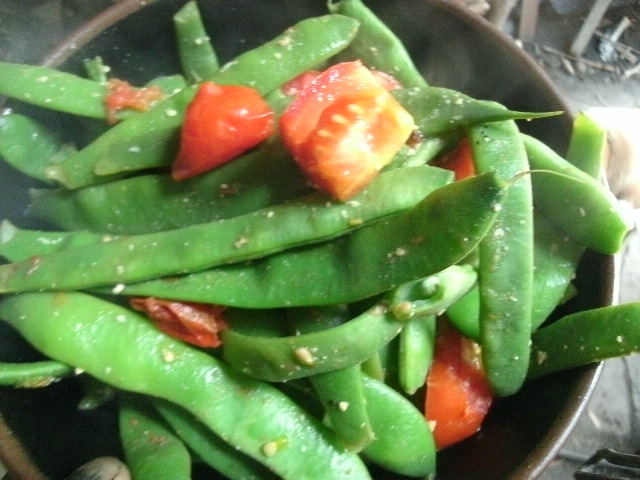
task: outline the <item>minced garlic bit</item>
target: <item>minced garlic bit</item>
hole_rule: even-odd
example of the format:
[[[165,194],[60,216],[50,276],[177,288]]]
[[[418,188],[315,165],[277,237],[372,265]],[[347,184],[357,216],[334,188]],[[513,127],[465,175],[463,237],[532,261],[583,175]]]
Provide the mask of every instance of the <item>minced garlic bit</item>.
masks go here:
[[[315,359],[310,349],[306,347],[296,347],[293,352],[297,362],[303,365],[309,366],[313,366],[315,363]]]

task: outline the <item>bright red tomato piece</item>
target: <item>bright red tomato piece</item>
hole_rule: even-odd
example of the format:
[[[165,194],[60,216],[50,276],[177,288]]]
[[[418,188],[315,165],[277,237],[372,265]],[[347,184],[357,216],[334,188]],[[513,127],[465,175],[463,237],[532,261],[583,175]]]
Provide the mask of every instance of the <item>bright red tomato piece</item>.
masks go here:
[[[150,320],[163,332],[173,337],[197,346],[214,348],[222,345],[217,333],[229,327],[223,315],[224,307],[216,305],[192,302],[181,302],[150,297],[146,298],[136,298],[130,299],[131,308],[145,313]]]
[[[486,416],[493,399],[491,391],[480,363],[480,354],[478,345],[465,337],[446,322],[438,322],[434,361],[427,377],[425,408],[425,415],[428,421],[432,422],[436,447],[440,449],[458,442],[475,434]]]
[[[454,149],[444,155],[434,163],[435,165],[454,172],[456,180],[461,180],[475,175],[475,169],[473,161],[471,145],[468,137],[464,137]]]
[[[107,110],[107,120],[109,124],[114,124],[118,122],[117,112],[126,108],[130,108],[141,111],[145,111],[149,109],[152,104],[164,96],[163,91],[157,86],[153,86],[138,88],[134,87],[126,81],[114,78],[110,78],[107,83],[107,94],[105,98],[105,103]]]
[[[194,98],[187,108],[181,132],[179,153],[172,166],[172,175],[175,180],[182,180],[205,172],[231,160],[270,137],[275,131],[275,115],[273,111],[257,91],[249,87],[232,85],[223,86],[210,82],[204,82],[200,86]]]
[[[307,87],[300,91],[280,118],[280,133],[284,143],[315,187],[342,201],[348,200],[365,187],[393,157],[409,138],[415,127],[413,118],[377,79],[375,75],[359,61],[336,64],[318,75]]]

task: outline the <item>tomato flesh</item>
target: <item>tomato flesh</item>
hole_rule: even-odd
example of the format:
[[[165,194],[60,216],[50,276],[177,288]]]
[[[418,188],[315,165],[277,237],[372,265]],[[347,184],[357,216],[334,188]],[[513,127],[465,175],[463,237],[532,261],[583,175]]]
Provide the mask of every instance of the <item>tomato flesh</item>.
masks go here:
[[[284,143],[314,186],[340,200],[348,200],[364,188],[393,157],[409,138],[415,126],[413,118],[395,99],[370,70],[363,66],[361,62],[356,61],[336,64],[321,73],[300,91],[280,118],[280,133]]]
[[[479,348],[477,344],[463,336],[454,328],[443,321],[438,323],[437,337],[433,364],[428,374],[426,383],[425,416],[432,423],[435,442],[438,449],[444,448],[471,436],[477,432],[489,409],[493,399],[492,393],[481,366]]]
[[[473,161],[472,151],[470,141],[468,137],[464,137],[452,151],[448,152],[435,162],[435,165],[454,172],[456,180],[461,180],[475,175],[475,167]]]
[[[114,124],[118,122],[117,112],[125,108],[129,108],[141,111],[145,111],[149,109],[154,102],[162,98],[164,95],[163,91],[157,86],[153,86],[138,88],[134,87],[126,81],[115,78],[110,78],[107,83],[107,94],[105,98],[105,103],[107,111],[107,120],[109,124]]]
[[[221,330],[226,329],[228,325],[223,315],[224,307],[216,305],[192,302],[182,302],[151,297],[143,298],[134,297],[130,301],[132,308],[145,314],[161,331],[173,337],[197,346],[214,348],[222,345],[218,335]]]
[[[257,91],[249,87],[232,85],[223,86],[210,82],[202,82],[194,98],[187,108],[181,132],[179,153],[172,166],[172,177],[176,180],[182,180],[205,172],[231,160],[270,137],[275,131],[275,115],[273,111]]]

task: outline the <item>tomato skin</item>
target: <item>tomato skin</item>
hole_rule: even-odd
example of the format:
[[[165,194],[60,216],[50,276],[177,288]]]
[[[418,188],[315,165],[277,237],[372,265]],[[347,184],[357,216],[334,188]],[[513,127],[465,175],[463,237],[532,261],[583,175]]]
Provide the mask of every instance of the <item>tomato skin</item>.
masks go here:
[[[455,175],[455,180],[462,180],[471,177],[475,175],[475,167],[473,161],[472,151],[470,141],[468,137],[464,137],[452,151],[448,152],[435,162],[435,165],[445,169],[453,171]]]
[[[311,84],[321,72],[313,70],[309,70],[301,74],[283,85],[281,89],[284,95],[289,96],[295,96],[301,91],[309,87]]]
[[[257,91],[249,87],[232,85],[221,86],[211,82],[202,82],[194,98],[187,108],[181,132],[179,153],[172,166],[172,177],[179,181],[202,173],[231,160],[270,137],[275,131],[275,115],[273,111]]]
[[[280,118],[280,134],[285,145],[315,187],[342,201],[347,200],[364,188],[393,157],[411,135],[415,125],[413,118],[395,99],[370,70],[359,61],[339,63],[322,72],[305,88],[300,91]]]
[[[130,303],[133,309],[145,313],[150,320],[162,331],[168,335],[199,347],[214,348],[221,345],[218,333],[222,330],[228,328],[227,322],[223,315],[224,307],[215,305],[193,302],[183,302],[149,297],[143,298],[135,297],[130,299]]]
[[[427,377],[425,407],[425,417],[434,425],[433,430],[436,447],[441,449],[474,435],[480,427],[493,401],[493,395],[480,363],[480,354],[478,345],[461,334],[446,321],[439,321],[438,326],[434,360]]]
[[[157,86],[153,86],[138,88],[134,87],[126,81],[115,78],[110,78],[107,83],[107,94],[105,98],[105,105],[107,109],[107,120],[110,126],[118,122],[117,113],[120,109],[129,108],[141,111],[145,111],[149,109],[154,102],[164,97],[163,91]]]

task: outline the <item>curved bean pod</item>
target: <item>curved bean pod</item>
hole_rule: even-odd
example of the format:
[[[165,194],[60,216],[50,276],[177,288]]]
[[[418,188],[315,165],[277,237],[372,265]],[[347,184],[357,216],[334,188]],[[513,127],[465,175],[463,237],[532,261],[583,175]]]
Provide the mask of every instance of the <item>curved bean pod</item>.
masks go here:
[[[475,99],[457,91],[439,87],[426,87],[424,88],[411,88],[392,91],[393,96],[402,104],[413,117],[419,130],[426,136],[452,131],[464,126],[481,124],[487,122],[494,122],[518,119],[527,119],[542,118],[559,114],[559,112],[522,112],[508,110],[502,105],[495,102]]]
[[[163,334],[137,313],[83,293],[75,292],[38,292],[5,297],[0,305],[0,317],[12,325],[36,348],[49,357],[79,368],[114,387],[166,399],[184,407],[230,444],[270,468],[285,479],[306,480],[329,478],[337,480],[369,479],[370,475],[356,454],[348,452],[338,446],[331,431],[309,416],[287,397],[267,383],[241,375],[211,356]]]
[[[106,118],[106,112],[104,102],[105,86],[97,82],[72,74],[46,67],[4,62],[0,62],[0,94],[21,101],[49,109],[86,117],[100,119]]]
[[[531,167],[534,172],[531,177],[535,205],[538,210],[574,239],[579,244],[603,254],[613,254],[619,251],[626,235],[632,226],[632,219],[626,216],[615,196],[600,182],[570,163],[540,141],[524,134],[522,138],[528,154]]]
[[[310,333],[280,337],[261,337],[248,335],[229,329],[221,333],[223,359],[239,371],[249,376],[269,381],[284,381],[338,370],[358,364],[370,357],[399,333],[402,326],[384,304],[377,304],[359,316],[339,326]]]
[[[365,223],[397,213],[413,206],[421,200],[426,193],[450,180],[450,172],[427,166],[392,170],[378,175],[365,190],[346,203],[328,202],[326,195],[314,193],[300,199],[228,219],[161,232],[134,236],[118,237],[111,241],[67,249],[13,264],[0,265],[0,292],[40,289],[77,289],[122,282],[134,282],[166,275],[189,273],[220,265],[243,261],[267,255],[300,245],[319,242],[343,235]]]
[[[285,306],[324,305],[354,302],[381,293],[401,284],[437,273],[458,262],[474,250],[494,220],[506,190],[506,184],[491,173],[446,185],[432,192],[414,208],[371,225],[365,226],[331,242],[289,250],[250,263],[220,267],[189,275],[148,281],[130,285],[120,284],[101,291],[142,296],[152,296],[252,308],[277,308]]]

